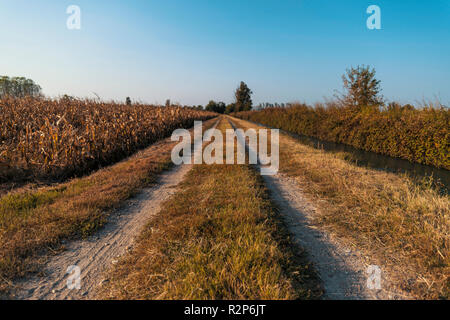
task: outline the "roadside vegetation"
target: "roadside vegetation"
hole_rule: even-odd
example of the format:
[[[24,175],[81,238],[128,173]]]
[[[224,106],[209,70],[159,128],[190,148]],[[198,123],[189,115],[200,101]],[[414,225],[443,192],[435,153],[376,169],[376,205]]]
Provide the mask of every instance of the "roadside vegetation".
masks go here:
[[[421,299],[450,299],[449,275],[450,271],[450,199],[448,194],[442,194],[432,187],[431,181],[416,183],[405,176],[357,166],[343,154],[330,153],[303,145],[296,139],[285,134],[280,134],[280,169],[283,174],[294,177],[305,194],[318,211],[317,222],[355,248],[364,252],[370,259],[370,264],[376,264],[388,272],[395,285],[403,291]],[[234,119],[233,121],[241,128],[256,128],[256,124]]]
[[[401,105],[397,103],[386,104],[380,94],[380,81],[376,80],[374,70],[364,66],[348,69],[343,78],[345,92],[334,102],[324,104],[318,104],[314,107],[303,104],[291,104],[286,108],[269,108],[258,111],[244,112],[237,114],[239,118],[281,129],[297,134],[313,137],[327,141],[346,144],[356,148],[435,167],[450,169],[450,113],[449,109],[439,105],[425,107],[421,109],[417,109],[410,105]]]
[[[449,109],[428,107],[419,110],[409,106],[392,105],[383,110],[371,107],[356,109],[352,107],[343,107],[335,105],[311,107],[304,104],[295,104],[288,108],[271,108],[258,111],[243,112],[238,114],[239,118],[281,129],[297,134],[309,136],[328,141],[350,145],[356,148],[432,166],[450,169],[450,113]]]
[[[301,251],[292,244],[289,235],[281,222],[280,216],[270,202],[267,191],[258,172],[248,165],[195,165],[175,194],[145,228],[133,251],[123,258],[108,274],[109,280],[100,292],[100,298],[113,299],[315,299],[320,298],[321,291],[316,277]],[[217,128],[223,130],[231,127],[224,119]]]
[[[144,188],[156,182],[157,174],[171,165],[171,150],[177,144],[168,138],[158,142],[127,159],[109,167],[102,169],[87,177],[74,179],[68,182],[49,187],[34,189],[24,188],[16,190],[0,198],[0,292],[7,292],[13,288],[15,278],[21,277],[33,272],[38,272],[45,261],[44,253],[54,253],[64,249],[61,240],[84,237],[91,234],[105,223],[109,214],[126,200]],[[211,127],[216,120],[213,119],[204,123],[205,128]]]
[[[79,175],[84,175],[101,167],[115,163],[155,142],[168,136],[177,128],[188,128],[193,126],[194,120],[204,120],[214,117],[213,113],[172,106],[166,108],[146,105],[132,105],[100,102],[89,100],[78,100],[68,97],[55,100],[29,97],[17,98],[6,96],[0,99],[0,182],[44,180],[56,179],[60,180]]]

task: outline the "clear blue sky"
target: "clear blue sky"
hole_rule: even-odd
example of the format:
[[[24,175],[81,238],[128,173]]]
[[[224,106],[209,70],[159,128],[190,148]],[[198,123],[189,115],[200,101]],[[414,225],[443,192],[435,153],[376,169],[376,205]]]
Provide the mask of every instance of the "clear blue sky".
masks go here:
[[[376,68],[386,98],[403,102],[439,98],[446,105],[450,100],[450,0],[358,0],[294,0],[238,0],[150,0],[144,1],[94,0],[0,0],[0,75],[29,77],[41,85],[46,95],[55,96],[65,93],[82,97],[93,97],[93,91],[105,99],[123,100],[127,96],[147,102],[164,102],[167,98],[185,104],[206,104],[209,99],[233,101],[233,91],[242,79],[254,92],[254,102],[280,102],[299,101],[314,102],[333,95],[334,89],[341,89],[341,76],[347,67],[360,64],[368,64]],[[81,8],[81,31],[71,31],[66,28],[66,8],[73,3]],[[382,15],[382,30],[368,30],[366,8],[373,4],[379,5]]]

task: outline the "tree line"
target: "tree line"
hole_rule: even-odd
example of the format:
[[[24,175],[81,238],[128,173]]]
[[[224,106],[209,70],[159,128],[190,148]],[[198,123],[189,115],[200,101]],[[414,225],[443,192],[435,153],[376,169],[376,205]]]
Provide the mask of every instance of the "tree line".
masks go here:
[[[217,102],[213,100],[209,101],[205,108],[206,111],[210,111],[219,113],[224,114],[228,114],[236,112],[246,111],[250,111],[253,107],[253,103],[251,97],[253,93],[246,83],[242,81],[238,87],[235,92],[235,102],[231,103],[227,105],[223,102]]]
[[[369,106],[378,107],[385,105],[385,101],[380,94],[381,90],[380,81],[375,78],[376,73],[375,69],[363,65],[363,66],[352,67],[346,70],[346,73],[342,76],[344,92],[343,94],[336,95],[336,103],[343,106],[360,108]],[[251,97],[253,93],[245,82],[241,82],[239,87],[235,90],[235,102],[227,105],[223,102],[217,102],[212,100],[206,105],[205,110],[225,114],[235,113],[245,111],[249,111],[253,109],[253,105]],[[255,109],[276,108],[286,108],[293,105],[289,103],[261,103]],[[198,106],[197,109],[202,108],[202,106]],[[389,107],[392,107],[390,103]]]
[[[360,108],[363,107],[378,107],[385,106],[384,98],[380,94],[381,90],[380,81],[375,78],[376,73],[374,69],[367,66],[350,67],[342,77],[344,92],[343,94],[335,95],[336,101],[333,103],[343,106]],[[253,93],[243,80],[235,91],[235,101],[227,105],[223,102],[217,102],[212,100],[204,107],[200,105],[196,106],[189,107],[196,110],[203,110],[226,114],[253,110],[253,103],[251,97]],[[24,77],[16,77],[0,76],[0,98],[7,96],[18,98],[29,96],[34,97],[42,97],[41,87],[32,80]],[[291,103],[261,103],[254,109],[277,108],[291,107]],[[391,102],[386,108],[398,108],[397,104]],[[127,97],[125,102],[128,106],[132,104],[131,98]],[[166,106],[172,105],[170,98],[166,102]],[[412,107],[408,105],[406,107]]]
[[[0,76],[0,98],[8,96],[18,98],[22,98],[27,96],[38,97],[42,96],[41,87],[32,80],[24,77],[16,77]]]

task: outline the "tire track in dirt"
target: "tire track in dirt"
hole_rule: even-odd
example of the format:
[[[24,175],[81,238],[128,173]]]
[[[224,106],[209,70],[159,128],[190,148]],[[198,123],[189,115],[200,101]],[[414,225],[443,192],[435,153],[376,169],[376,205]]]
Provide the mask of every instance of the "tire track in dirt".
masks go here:
[[[337,239],[317,226],[314,222],[315,208],[303,195],[301,190],[294,179],[280,173],[271,176],[267,175],[262,176],[271,194],[272,199],[278,207],[293,238],[294,242],[306,250],[311,261],[315,267],[320,277],[325,290],[324,299],[343,300],[356,300],[401,299],[405,297],[398,293],[390,292],[384,284],[389,282],[388,275],[383,272],[381,281],[382,289],[378,290],[369,289],[367,285],[367,269],[369,265],[366,258],[358,250],[347,248]],[[237,128],[233,121],[227,118],[233,128]],[[246,142],[247,151],[250,148]]]

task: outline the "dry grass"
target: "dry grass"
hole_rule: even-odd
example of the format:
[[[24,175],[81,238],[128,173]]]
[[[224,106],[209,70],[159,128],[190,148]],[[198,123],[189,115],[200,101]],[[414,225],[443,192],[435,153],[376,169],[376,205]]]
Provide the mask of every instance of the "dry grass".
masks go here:
[[[180,187],[179,192],[168,201],[158,215],[147,225],[134,250],[129,254],[112,270],[110,281],[101,291],[101,298],[116,299],[303,299],[319,298],[320,293],[315,276],[299,252],[295,252],[287,234],[268,198],[267,192],[257,172],[247,165],[196,165],[191,171]],[[229,128],[229,124],[223,120],[218,128]]]
[[[448,195],[442,195],[428,184],[418,185],[405,176],[355,166],[350,162],[342,159],[338,156],[300,144],[296,139],[280,133],[280,169],[283,173],[297,178],[299,184],[321,213],[317,220],[342,238],[366,252],[378,264],[389,271],[391,277],[401,289],[421,299],[449,299],[450,249],[450,203]],[[256,127],[248,122],[235,120],[241,127]]]
[[[39,270],[42,254],[49,250],[53,251],[62,249],[60,240],[67,238],[85,236],[90,234],[105,223],[108,215],[111,211],[144,187],[154,182],[157,174],[172,164],[170,156],[173,147],[176,143],[167,139],[156,143],[126,160],[104,169],[100,170],[88,177],[77,179],[56,186],[11,193],[0,198],[0,291],[7,291],[11,286],[11,280]],[[216,120],[211,120],[204,123],[204,127],[210,127]]]

